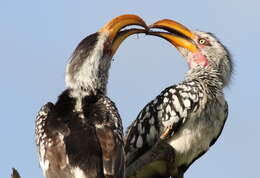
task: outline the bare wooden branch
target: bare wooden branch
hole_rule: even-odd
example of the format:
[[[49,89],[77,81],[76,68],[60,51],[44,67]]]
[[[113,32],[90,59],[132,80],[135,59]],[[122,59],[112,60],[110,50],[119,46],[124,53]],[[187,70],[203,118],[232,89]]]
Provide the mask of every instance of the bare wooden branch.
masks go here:
[[[21,178],[18,172],[15,168],[12,168],[12,171],[11,178]]]

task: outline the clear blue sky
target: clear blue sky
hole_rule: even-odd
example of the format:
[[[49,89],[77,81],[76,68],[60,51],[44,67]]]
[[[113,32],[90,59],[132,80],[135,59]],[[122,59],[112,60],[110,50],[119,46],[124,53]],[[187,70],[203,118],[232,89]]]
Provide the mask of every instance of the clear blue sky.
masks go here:
[[[170,0],[158,1],[142,1],[138,0],[124,1],[96,1],[76,0],[72,1],[52,0],[38,1],[25,0],[21,1],[0,1],[0,82],[1,90],[0,114],[1,119],[0,130],[0,178],[8,178],[12,167],[16,167],[20,172],[23,178],[38,178],[43,177],[38,162],[34,140],[34,122],[36,114],[41,106],[49,101],[55,102],[57,97],[64,88],[64,72],[69,57],[81,39],[97,30],[109,20],[116,16],[127,13],[138,14],[149,24],[162,18],[170,18],[181,22],[191,29],[198,29],[215,33],[229,49],[233,55],[235,66],[235,71],[232,84],[225,91],[226,97],[230,106],[230,114],[222,135],[212,149],[204,156],[193,164],[186,174],[186,178],[259,178],[260,122],[259,113],[260,107],[260,47],[259,43],[260,21],[259,1],[255,0],[240,1],[234,0],[220,0],[174,1]],[[182,80],[187,69],[186,63],[175,49],[167,42],[158,38],[140,35],[130,37],[119,49],[111,68],[108,90],[108,95],[116,102],[123,120],[125,128],[133,120],[144,105],[168,86]]]

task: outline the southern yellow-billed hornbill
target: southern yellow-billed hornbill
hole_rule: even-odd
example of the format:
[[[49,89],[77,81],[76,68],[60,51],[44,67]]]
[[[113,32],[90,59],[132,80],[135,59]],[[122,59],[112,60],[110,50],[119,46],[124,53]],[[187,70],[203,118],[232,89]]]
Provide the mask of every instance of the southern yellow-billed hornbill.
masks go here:
[[[66,75],[65,79],[67,88],[59,97],[55,105],[49,102],[40,109],[36,119],[36,142],[39,154],[40,164],[46,178],[100,178],[105,177],[122,178],[124,175],[124,165],[123,130],[120,116],[115,105],[106,95],[106,88],[108,79],[108,75],[112,57],[123,40],[132,34],[145,32],[145,29],[136,29],[120,30],[128,25],[137,25],[146,28],[145,22],[139,17],[135,15],[122,15],[112,20],[97,32],[88,36],[81,41],[73,53],[70,62],[67,67]]]
[[[177,22],[165,19],[157,22],[150,26],[150,29],[159,28],[168,32],[154,32],[150,30],[149,34],[161,37],[172,43],[184,57],[189,65],[189,69],[183,82],[179,84],[170,86],[163,91],[153,101],[149,102],[139,114],[136,120],[130,126],[127,135],[125,150],[126,151],[127,167],[136,164],[139,158],[150,150],[157,141],[163,140],[173,148],[174,152],[174,156],[172,164],[167,166],[167,171],[163,173],[155,173],[154,177],[167,177],[171,175],[175,178],[182,178],[187,168],[213,145],[221,133],[228,115],[228,106],[223,93],[223,88],[228,85],[232,72],[232,61],[228,51],[217,39],[213,34],[200,31],[191,31]]]

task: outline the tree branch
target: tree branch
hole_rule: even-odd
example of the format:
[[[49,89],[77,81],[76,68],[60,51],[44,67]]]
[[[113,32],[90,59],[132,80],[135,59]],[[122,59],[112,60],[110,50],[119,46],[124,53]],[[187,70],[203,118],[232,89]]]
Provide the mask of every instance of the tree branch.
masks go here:
[[[21,178],[18,172],[15,168],[12,168],[12,171],[11,178]]]

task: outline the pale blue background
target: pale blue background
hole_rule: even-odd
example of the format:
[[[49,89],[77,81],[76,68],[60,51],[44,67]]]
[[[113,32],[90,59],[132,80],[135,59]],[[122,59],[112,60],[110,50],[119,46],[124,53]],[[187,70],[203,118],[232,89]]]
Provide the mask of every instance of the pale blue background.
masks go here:
[[[155,1],[143,1],[139,0],[123,1],[91,1],[75,0],[71,1],[53,0],[38,1],[32,0],[8,1],[1,0],[0,5],[0,106],[0,178],[8,178],[13,166],[19,170],[23,178],[42,178],[42,172],[38,165],[37,157],[34,140],[34,122],[36,114],[41,106],[48,101],[55,102],[58,95],[64,88],[64,77],[65,67],[70,55],[81,39],[97,30],[109,20],[116,16],[127,13],[139,14],[148,24],[163,18],[171,18],[181,22],[190,28],[213,32],[217,35],[230,50],[233,55],[235,66],[233,81],[229,88],[224,91],[230,106],[230,114],[222,135],[213,148],[187,171],[185,178],[259,178],[260,124],[259,118],[260,84],[260,53],[259,37],[260,27],[260,19],[259,1],[255,0],[240,1],[236,0],[222,0],[208,1],[204,0],[188,1],[175,1],[171,0]],[[111,69],[108,90],[108,95],[116,102],[123,120],[125,128],[133,120],[144,105],[158,94],[167,86],[182,80],[187,69],[186,63],[175,49],[168,43],[158,38],[141,35],[139,37],[133,36],[126,40],[117,53]]]

